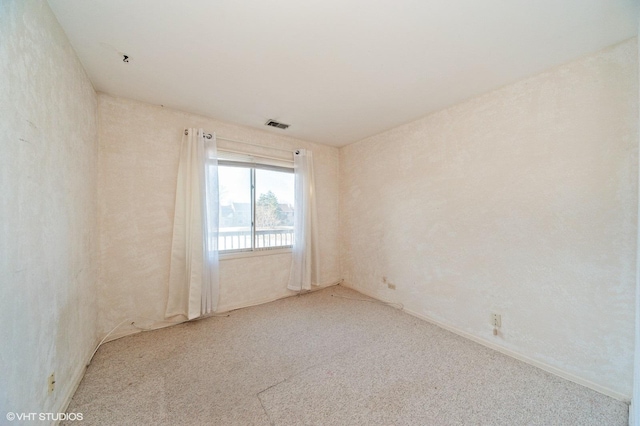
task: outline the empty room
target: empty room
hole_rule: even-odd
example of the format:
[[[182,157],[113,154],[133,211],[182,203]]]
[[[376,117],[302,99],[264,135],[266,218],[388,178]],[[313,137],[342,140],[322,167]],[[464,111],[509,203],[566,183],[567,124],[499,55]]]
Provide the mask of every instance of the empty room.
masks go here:
[[[0,0],[0,424],[198,425],[640,425],[640,291],[638,268],[639,0],[266,1],[196,0]]]

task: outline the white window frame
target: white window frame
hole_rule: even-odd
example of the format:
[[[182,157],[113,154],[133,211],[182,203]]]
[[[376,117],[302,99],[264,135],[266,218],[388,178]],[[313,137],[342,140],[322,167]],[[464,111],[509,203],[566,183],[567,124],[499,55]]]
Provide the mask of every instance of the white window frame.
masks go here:
[[[220,260],[255,256],[260,255],[271,255],[287,253],[291,253],[292,249],[292,245],[269,247],[256,247],[256,216],[256,169],[269,170],[294,174],[293,164],[290,168],[279,165],[264,164],[259,162],[218,159],[218,166],[248,168],[250,171],[250,185],[251,193],[250,197],[251,211],[250,215],[251,219],[250,227],[251,227],[251,248],[219,250]]]

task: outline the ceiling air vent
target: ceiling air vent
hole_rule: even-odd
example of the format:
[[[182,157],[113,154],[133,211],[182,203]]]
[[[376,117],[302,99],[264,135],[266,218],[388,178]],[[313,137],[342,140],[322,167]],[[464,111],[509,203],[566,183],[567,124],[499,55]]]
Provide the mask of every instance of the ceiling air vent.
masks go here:
[[[265,125],[281,129],[286,129],[291,126],[290,125],[281,123],[271,119],[265,123]]]

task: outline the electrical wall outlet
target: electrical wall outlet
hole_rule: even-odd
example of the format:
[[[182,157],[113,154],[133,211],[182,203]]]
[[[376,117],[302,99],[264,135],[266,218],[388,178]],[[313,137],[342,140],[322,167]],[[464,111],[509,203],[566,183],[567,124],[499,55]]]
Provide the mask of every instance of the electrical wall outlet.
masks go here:
[[[54,392],[55,388],[55,373],[52,373],[48,378],[48,393],[50,394]]]
[[[500,328],[501,326],[501,316],[500,314],[492,313],[490,318],[491,324],[494,328]]]

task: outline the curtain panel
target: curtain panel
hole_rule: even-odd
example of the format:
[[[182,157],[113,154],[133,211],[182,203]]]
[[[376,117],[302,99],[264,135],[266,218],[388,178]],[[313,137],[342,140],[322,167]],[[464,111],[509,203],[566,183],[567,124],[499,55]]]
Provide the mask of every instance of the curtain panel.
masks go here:
[[[312,151],[301,149],[295,152],[294,157],[295,190],[294,223],[294,240],[292,252],[292,263],[289,282],[287,288],[294,291],[310,290],[312,285],[320,285],[319,264],[318,231],[315,188]]]
[[[214,312],[217,307],[219,295],[218,225],[219,207],[217,155],[215,134],[206,136],[203,129],[186,129],[182,141],[177,183],[169,282],[165,318],[170,319],[191,319]]]

